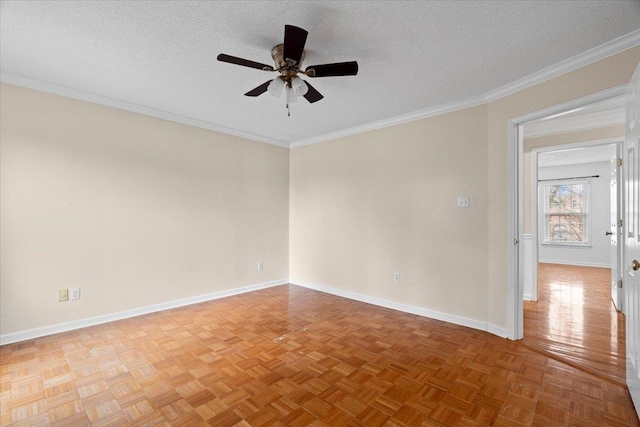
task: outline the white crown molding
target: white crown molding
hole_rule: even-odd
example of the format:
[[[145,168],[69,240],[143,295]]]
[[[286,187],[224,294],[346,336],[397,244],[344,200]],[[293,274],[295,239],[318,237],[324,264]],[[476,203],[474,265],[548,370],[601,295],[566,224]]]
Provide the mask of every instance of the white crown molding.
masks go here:
[[[456,111],[488,103],[510,95],[527,88],[567,73],[630,48],[640,45],[640,30],[636,30],[602,45],[594,48],[504,86],[481,95],[450,103],[406,114],[348,129],[290,143],[290,148],[295,148],[375,130]]]
[[[485,104],[484,96],[477,96],[458,101],[398,116],[335,132],[294,142],[290,144],[290,148],[295,148],[344,137],[363,133],[393,126],[408,122],[422,119],[460,110],[480,105]]]
[[[74,89],[4,72],[0,72],[0,82],[19,86],[66,97],[110,107],[191,126],[273,145],[285,148],[289,148],[289,143],[223,126],[208,122],[155,109],[110,98],[95,94]]]
[[[305,281],[292,279],[291,284],[357,301],[421,316],[488,332],[503,338],[507,338],[507,329],[502,327],[485,322],[472,319],[461,316],[450,314],[409,305],[371,296],[313,283]]]
[[[37,90],[125,110],[149,116],[176,122],[286,148],[295,148],[354,135],[456,111],[488,103],[541,83],[636,46],[640,45],[640,30],[636,30],[618,38],[537,72],[484,94],[386,119],[347,129],[289,143],[262,136],[167,112],[129,103],[74,89],[7,73],[0,73],[0,81]]]
[[[281,279],[273,281],[201,295],[167,302],[99,316],[88,318],[42,327],[1,335],[0,336],[0,345],[4,345],[50,335],[106,323],[179,307],[213,300],[281,285],[289,283],[288,279]]]
[[[617,125],[624,125],[625,121],[625,112],[623,108],[621,109],[611,110],[572,117],[560,118],[528,124],[524,128],[524,138],[532,138],[555,134],[585,130]]]
[[[640,45],[640,30],[636,30],[627,34],[584,52],[520,79],[499,88],[486,93],[485,97],[488,103],[504,97],[567,73],[597,61],[616,54],[633,47]]]

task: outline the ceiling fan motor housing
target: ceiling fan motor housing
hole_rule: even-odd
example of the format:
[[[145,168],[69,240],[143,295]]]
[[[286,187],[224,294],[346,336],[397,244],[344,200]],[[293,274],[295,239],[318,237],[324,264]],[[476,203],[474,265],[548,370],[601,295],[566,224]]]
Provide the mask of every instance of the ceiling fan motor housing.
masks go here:
[[[303,49],[300,60],[297,64],[293,64],[294,69],[291,68],[287,62],[284,57],[284,44],[277,44],[271,51],[271,55],[275,63],[275,67],[278,71],[279,69],[286,68],[280,72],[282,76],[286,82],[290,82],[291,79],[296,76],[297,70],[301,70],[301,65],[305,58],[305,52]]]

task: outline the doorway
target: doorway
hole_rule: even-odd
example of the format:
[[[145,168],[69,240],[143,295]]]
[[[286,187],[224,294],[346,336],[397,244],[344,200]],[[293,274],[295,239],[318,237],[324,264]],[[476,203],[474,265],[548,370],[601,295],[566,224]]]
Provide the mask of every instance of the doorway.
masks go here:
[[[611,273],[611,298],[616,308],[624,312],[622,305],[622,293],[618,291],[622,268],[622,246],[621,242],[623,202],[621,167],[622,146],[624,139],[624,126],[613,122],[607,126],[578,132],[578,136],[583,135],[595,136],[617,134],[621,136],[598,140],[548,146],[549,143],[562,143],[576,136],[569,133],[544,137],[527,137],[527,124],[523,125],[525,137],[523,149],[524,181],[523,197],[525,201],[523,233],[524,257],[524,300],[537,301],[537,262],[607,268]],[[625,110],[621,107],[616,120],[623,120]]]
[[[618,160],[621,156],[621,147],[624,140],[624,97],[615,97],[523,123],[520,127],[522,146],[519,162],[522,166],[522,235],[523,321],[523,344],[573,366],[618,384],[625,384],[625,342],[624,316],[615,309],[621,307],[617,291],[622,259],[618,242],[621,237],[622,195],[618,186],[621,178]]]

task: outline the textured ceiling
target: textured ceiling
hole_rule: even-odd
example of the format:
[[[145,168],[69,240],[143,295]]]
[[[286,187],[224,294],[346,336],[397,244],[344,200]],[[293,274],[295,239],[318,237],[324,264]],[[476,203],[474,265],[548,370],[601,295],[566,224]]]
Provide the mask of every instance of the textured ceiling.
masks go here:
[[[0,8],[0,66],[5,80],[37,81],[205,122],[226,131],[244,134],[255,139],[287,144],[345,130],[482,95],[640,28],[640,1],[410,1],[305,1],[295,2],[273,1],[2,1]],[[265,94],[254,99],[242,95],[276,74],[215,61],[219,52],[271,64],[270,49],[283,40],[284,24],[292,24],[308,30],[305,65],[358,60],[360,71],[358,76],[317,78],[311,82],[326,98],[312,105],[302,100],[292,106],[292,116],[287,118],[284,99]]]

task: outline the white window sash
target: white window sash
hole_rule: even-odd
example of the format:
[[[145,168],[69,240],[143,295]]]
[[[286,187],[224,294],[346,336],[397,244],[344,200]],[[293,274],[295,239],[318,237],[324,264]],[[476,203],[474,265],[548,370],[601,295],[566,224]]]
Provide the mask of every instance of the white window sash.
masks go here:
[[[548,245],[577,246],[590,246],[590,220],[589,216],[590,188],[590,180],[554,180],[550,181],[541,182],[539,188],[539,198],[542,208],[542,215],[540,215],[541,222],[539,229],[541,234],[540,239],[541,244]],[[570,212],[551,212],[549,201],[550,189],[555,186],[559,186],[564,185],[570,186],[575,185],[583,185],[582,204],[582,211]],[[572,215],[578,215],[582,216],[583,231],[582,229],[583,241],[573,241],[551,240],[549,238],[553,231],[550,227],[550,220],[551,216],[570,216]]]

